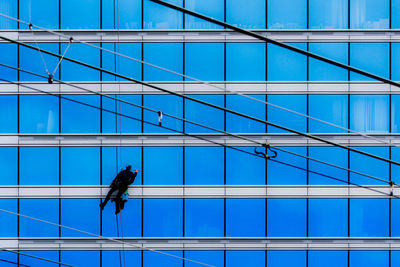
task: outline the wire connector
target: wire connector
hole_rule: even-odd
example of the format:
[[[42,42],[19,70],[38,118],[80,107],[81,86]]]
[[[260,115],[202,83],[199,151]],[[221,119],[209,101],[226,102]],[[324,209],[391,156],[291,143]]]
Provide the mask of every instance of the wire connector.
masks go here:
[[[31,24],[30,22],[28,27],[30,28],[28,29],[32,31],[33,27],[33,26],[32,22]]]
[[[158,125],[161,126],[162,126],[163,112],[161,111],[157,111],[158,117]]]
[[[265,152],[263,152],[257,151],[257,148],[258,147],[254,148],[254,152],[257,154],[262,156],[266,158],[266,159],[270,159],[275,158],[277,157],[277,153],[276,151],[271,149],[270,144],[266,142],[267,143],[262,144],[262,148],[263,147],[265,148]],[[268,150],[274,154],[272,155],[268,155],[267,152]]]
[[[51,84],[53,83],[54,79],[53,80],[53,75],[50,74],[48,77],[48,83]]]
[[[389,195],[391,196],[395,196],[394,195],[393,191],[395,183],[393,181],[389,181],[390,191]]]

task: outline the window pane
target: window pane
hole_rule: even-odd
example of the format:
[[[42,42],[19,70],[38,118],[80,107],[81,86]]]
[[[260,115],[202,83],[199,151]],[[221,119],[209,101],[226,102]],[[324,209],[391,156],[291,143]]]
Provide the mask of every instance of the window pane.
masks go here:
[[[185,8],[186,8],[195,12],[206,15],[221,21],[224,21],[224,0],[185,0]],[[190,15],[185,15],[185,29],[210,29],[223,28],[215,24],[198,18]]]
[[[390,0],[350,0],[350,28],[357,29],[389,29],[389,10]]]
[[[28,0],[19,0],[19,7],[20,19],[25,21],[30,22],[41,27],[55,29],[59,29],[59,1],[47,0],[34,0],[36,1]],[[28,25],[20,23],[20,29],[28,29]]]
[[[4,185],[16,185],[18,182],[17,176],[18,168],[18,148],[16,147],[0,147],[0,167],[2,171],[1,184]]]
[[[307,57],[303,55],[287,49],[277,46],[273,44],[268,44],[267,69],[267,76],[269,81],[307,81]],[[287,44],[298,48],[304,50],[308,49],[305,43],[289,43]]]
[[[169,256],[157,253],[150,251],[144,251],[143,254],[143,267],[165,266],[172,267],[182,267],[182,260]],[[179,257],[183,257],[183,255],[182,251],[162,251],[165,253],[171,254]]]
[[[17,237],[18,235],[18,217],[15,215],[3,212],[1,212],[0,229],[0,237]],[[18,212],[18,208],[17,199],[0,199],[0,208],[6,210],[13,212]],[[0,259],[3,258],[1,254]]]
[[[391,215],[391,236],[395,236],[396,237],[400,236],[400,201],[397,199],[391,199],[391,211],[390,209]]]
[[[389,131],[389,95],[350,95],[350,129],[360,132],[378,132],[380,133]]]
[[[20,213],[29,216],[48,221],[55,223],[59,223],[59,199],[20,199],[19,202],[20,204],[19,209]],[[57,237],[59,234],[59,228],[55,226],[47,224],[27,218],[21,217],[19,225],[19,233],[21,237]]]
[[[323,266],[326,267],[340,267],[347,266],[348,258],[348,252],[346,251],[309,251],[308,254],[308,266],[311,267],[319,267]]]
[[[20,181],[19,179],[21,185],[59,185],[59,147],[21,147],[20,150]]]
[[[307,207],[307,199],[267,199],[267,236],[274,237],[302,237],[306,236],[306,227],[307,217],[306,213]]]
[[[143,223],[144,231],[144,236],[149,237],[178,237],[182,236],[183,228],[182,222],[183,212],[183,206],[182,199],[144,199],[144,208],[143,213],[144,219]]]
[[[267,265],[270,267],[304,267],[308,264],[306,264],[307,260],[306,261],[307,256],[305,251],[268,251],[267,254]]]
[[[400,131],[400,115],[399,111],[400,107],[400,96],[398,95],[391,95],[391,132],[395,133],[399,133]]]
[[[389,43],[350,43],[350,65],[354,67],[371,73],[382,77],[389,78]],[[374,81],[374,80],[363,75],[351,72],[350,75],[351,80],[357,81],[359,80],[363,81],[370,80]]]
[[[185,251],[185,257],[189,259],[204,263],[217,267],[224,267],[224,251]],[[185,266],[190,267],[198,267],[198,264],[191,262],[185,262]]]
[[[99,164],[100,158],[100,149],[97,147],[61,147],[61,183],[64,185],[98,185],[100,182],[100,168]]]
[[[107,251],[103,250],[101,254],[102,256],[102,266],[113,266],[120,261],[120,254],[119,256],[120,251]],[[130,251],[126,250],[123,252],[125,256],[125,262],[126,266],[142,266],[141,263],[142,258],[141,253],[142,255],[141,251]]]
[[[265,81],[265,44],[259,43],[226,43],[226,79],[229,81]]]
[[[144,184],[149,185],[183,185],[183,147],[144,147]]]
[[[354,237],[387,237],[389,233],[389,203],[388,199],[350,199],[350,235]]]
[[[266,9],[265,5],[265,1],[261,0],[254,0],[250,1],[240,0],[226,0],[226,19],[227,23],[232,24],[240,28],[257,29],[265,29],[265,11]]]
[[[185,74],[192,77],[200,80],[211,81],[220,81],[224,80],[224,43],[185,43]],[[193,81],[192,79],[186,78],[187,81]]]
[[[4,43],[0,43],[0,51],[2,51],[2,53],[0,53],[0,63],[14,67],[18,67],[18,61],[17,63],[18,58],[17,53],[17,46],[14,44]],[[0,79],[4,79],[6,80],[13,81],[17,81],[18,77],[18,73],[16,70],[6,67],[0,66]],[[0,25],[4,24],[4,19],[7,19],[0,16]],[[0,2],[0,7],[2,6],[4,2]],[[4,81],[0,80],[0,83]],[[0,28],[2,28],[1,25]]]
[[[226,183],[232,185],[265,185],[265,176],[266,160],[263,158],[257,157],[244,152],[229,148],[226,148]],[[246,151],[250,153],[254,153],[254,148],[250,147],[237,147],[238,149]],[[247,164],[243,164],[244,161]]]
[[[182,29],[183,23],[183,17],[182,12],[180,12],[153,2],[149,0],[144,0],[144,29]],[[165,1],[175,5],[182,6],[183,4],[183,0],[169,0]]]
[[[4,0],[0,1],[0,10],[2,10],[2,13],[9,16],[16,18],[18,17],[17,12],[18,14],[18,1],[16,0]],[[13,20],[4,17],[0,17],[0,29],[17,29],[17,22]]]
[[[348,29],[348,0],[326,0],[322,1],[318,0],[310,0],[309,5],[309,25],[310,29]]]
[[[65,95],[66,99],[61,99],[61,131],[64,133],[96,133],[100,131],[100,97],[96,95]],[[76,101],[80,103],[74,102]]]
[[[268,28],[273,29],[307,29],[307,0],[268,0]]]
[[[20,266],[31,266],[50,267],[54,267],[56,263],[49,262],[35,258],[30,257],[21,255],[19,257]],[[24,251],[21,253],[24,253],[38,257],[49,259],[55,261],[59,262],[59,251]],[[70,262],[63,262],[68,264]]]
[[[185,184],[190,185],[219,185],[224,184],[224,149],[221,147],[185,147]],[[207,172],[207,175],[204,173]]]
[[[226,236],[233,237],[260,237],[265,236],[265,199],[226,199]]]
[[[314,118],[340,126],[344,128],[348,127],[348,95],[309,95],[309,115]],[[347,133],[347,131],[318,121],[317,120],[309,119],[309,132],[316,133]]]
[[[396,184],[399,183],[400,179],[400,166],[393,164],[391,164],[391,180],[395,182]],[[392,147],[391,150],[391,159],[394,161],[399,162],[400,160],[400,148],[398,147]]]
[[[310,57],[309,60],[309,80],[314,81],[344,81],[348,80],[348,72],[346,69],[338,67]],[[309,43],[309,50],[310,52],[339,62],[348,65],[348,43]],[[318,3],[327,3],[324,1],[318,1]]]
[[[102,0],[102,29],[117,29],[119,20],[119,29],[138,29],[142,28],[142,0],[120,0],[117,2],[113,0]]]
[[[263,251],[226,251],[226,266],[229,267],[239,267],[248,266],[249,262],[249,259],[251,259],[251,266],[254,267],[265,267],[265,252]]]
[[[350,258],[350,267],[363,267],[368,266],[381,267],[385,267],[389,266],[389,255],[388,251],[372,251],[368,250],[370,251],[350,251],[349,260]],[[391,265],[394,266],[396,265]]]
[[[17,116],[17,96],[15,95],[1,95],[0,98],[0,114],[7,114],[7,116],[0,116],[0,133],[16,133],[17,131],[17,125],[18,121]]]
[[[77,266],[91,266],[96,267],[100,266],[100,255],[99,251],[61,251],[61,261],[63,262],[67,262],[70,264]]]
[[[67,226],[71,227],[96,234],[100,234],[100,214],[99,203],[98,199],[61,199],[61,224]],[[61,228],[61,236],[66,237],[90,237],[86,234],[85,234],[67,229]]]
[[[1,251],[0,254],[0,261],[3,265],[7,267],[11,267],[18,266],[18,254],[11,253],[7,251]],[[26,266],[22,265],[23,263],[23,262],[21,262],[20,265],[21,267],[25,267]]]
[[[57,97],[46,95],[20,95],[20,133],[55,133],[59,132],[59,98]]]
[[[224,236],[224,199],[185,199],[185,236],[190,237],[213,237]]]
[[[400,28],[400,1],[396,0],[392,0],[391,3],[391,27],[392,29],[396,29]],[[394,44],[393,42],[392,45]],[[399,79],[394,79],[397,80]],[[398,58],[397,56],[396,58]]]
[[[333,237],[331,236],[343,237],[348,236],[348,199],[309,199],[309,236],[322,237]]]
[[[78,0],[61,0],[61,29],[100,29],[100,0],[88,0],[84,1]]]

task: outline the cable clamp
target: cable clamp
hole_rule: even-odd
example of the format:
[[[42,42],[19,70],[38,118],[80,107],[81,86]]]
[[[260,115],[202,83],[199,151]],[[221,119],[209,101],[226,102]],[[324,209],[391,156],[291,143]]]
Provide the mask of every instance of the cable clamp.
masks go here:
[[[390,189],[390,194],[388,195],[393,196],[394,195],[393,192],[394,187],[395,183],[393,181],[389,181]]]
[[[274,150],[272,150],[270,144],[266,142],[267,143],[262,144],[261,146],[265,148],[265,152],[263,152],[257,151],[257,146],[255,149],[254,147],[254,152],[259,155],[263,156],[264,158],[269,159],[276,158],[277,156],[277,152]],[[271,155],[269,155],[267,154],[268,150],[273,154]]]
[[[51,84],[53,83],[54,79],[53,80],[53,75],[50,74],[48,78],[48,83]]]
[[[28,29],[32,31],[33,27],[33,24],[31,22],[28,27],[30,28]]]
[[[157,111],[158,117],[158,125],[161,126],[162,126],[163,112],[161,111]]]
[[[69,43],[72,43],[73,42],[73,38],[72,35],[69,39]]]

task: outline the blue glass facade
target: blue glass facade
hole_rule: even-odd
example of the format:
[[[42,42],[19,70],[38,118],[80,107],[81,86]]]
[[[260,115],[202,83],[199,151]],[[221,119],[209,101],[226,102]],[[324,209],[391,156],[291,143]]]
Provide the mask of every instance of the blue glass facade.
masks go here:
[[[400,267],[400,252],[385,246],[375,250],[341,247],[325,248],[273,246],[274,240],[294,239],[298,244],[308,239],[360,238],[369,241],[379,237],[386,240],[400,235],[399,201],[384,194],[377,197],[325,194],[323,190],[334,188],[347,188],[351,185],[382,186],[387,184],[346,170],[351,169],[368,175],[398,182],[398,166],[339,148],[291,140],[284,130],[171,95],[149,90],[146,86],[133,90],[130,83],[117,84],[120,79],[106,73],[63,60],[54,74],[54,78],[92,88],[116,98],[217,129],[261,139],[267,136],[282,138],[277,147],[290,152],[278,152],[277,162],[254,156],[254,145],[222,139],[218,141],[231,147],[217,146],[211,142],[187,143],[179,133],[199,134],[206,139],[219,138],[215,131],[165,116],[160,127],[156,113],[102,96],[67,91],[70,87],[58,85],[52,92],[56,95],[36,94],[22,87],[27,84],[46,91],[47,81],[34,75],[0,66],[0,79],[21,83],[17,90],[9,92],[10,82],[1,82],[0,103],[0,164],[3,170],[0,182],[1,192],[10,192],[19,188],[40,188],[39,198],[20,191],[18,197],[0,196],[0,208],[83,230],[98,235],[114,238],[123,233],[126,242],[160,239],[163,244],[195,239],[206,245],[194,247],[183,246],[153,248],[177,257],[127,246],[122,254],[127,266],[201,266],[193,262],[183,261],[181,257],[219,267],[252,266],[352,267],[365,266]],[[232,38],[221,27],[145,0],[62,0],[56,1],[0,0],[0,13],[68,34],[89,35],[91,44],[135,58],[131,60],[78,42],[71,43],[50,39],[32,40],[27,25],[0,16],[0,35],[11,32],[29,39],[29,44],[62,55],[67,48],[66,56],[117,73],[184,93],[201,100],[296,130],[340,139],[350,136],[349,130],[388,138],[400,132],[399,91],[381,92],[372,79],[268,43]],[[400,1],[392,0],[223,0],[171,0],[170,2],[247,29],[295,34],[299,38],[284,41],[293,46],[393,80],[400,80],[400,45],[387,39],[357,42],[332,36],[325,40],[303,40],[299,36],[316,30],[345,32],[350,35],[371,30],[397,30],[400,26]],[[116,266],[122,257],[120,247],[85,247],[89,235],[0,212],[0,236],[7,246],[16,240],[35,239],[38,245],[35,249],[20,249],[26,253],[78,266]],[[129,163],[141,170],[132,187],[136,190],[124,209],[120,225],[116,223],[112,205],[99,209],[100,193],[91,189],[109,185],[117,172]],[[58,59],[18,45],[2,42],[0,46],[0,63],[45,75],[56,68]],[[382,144],[349,143],[345,145],[382,157],[400,161],[399,149]],[[21,266],[53,266],[39,260],[2,251],[0,255],[0,267],[14,261]],[[75,238],[79,240],[77,248],[40,247],[39,238],[53,240]],[[278,194],[249,193],[229,198],[230,191],[252,188],[281,188]],[[198,84],[191,77],[222,86],[226,91],[193,87]],[[294,190],[321,185],[318,198]],[[360,92],[334,91],[343,85],[356,85]],[[35,143],[37,137],[44,138],[56,136],[59,143]],[[73,186],[89,190],[82,195],[66,194]],[[300,157],[292,153],[338,165],[344,170]],[[226,34],[225,39],[201,38],[202,34]],[[275,107],[277,106],[326,121],[331,125]],[[229,92],[229,88],[251,95],[256,101]],[[328,89],[312,92],[312,84],[330,85]],[[51,197],[40,197],[49,188],[57,188],[57,193]],[[147,190],[160,190],[159,196],[142,197]],[[289,87],[307,85],[306,89],[287,93]],[[119,40],[124,35],[138,33],[143,37]],[[169,72],[140,62],[141,60],[171,70]],[[160,34],[153,40],[144,38],[151,33]],[[200,36],[198,41],[187,41],[188,36]],[[71,143],[62,141],[73,136],[78,140]],[[96,141],[114,137],[114,143]],[[35,141],[21,144],[13,139],[29,140]],[[244,240],[252,240],[254,246],[243,245]],[[94,135],[96,142],[85,142]],[[132,118],[118,116],[114,113],[126,114]],[[213,240],[213,248],[205,240]],[[182,37],[171,41],[170,36]],[[270,85],[281,87],[270,90]],[[205,193],[198,194],[200,186]]]

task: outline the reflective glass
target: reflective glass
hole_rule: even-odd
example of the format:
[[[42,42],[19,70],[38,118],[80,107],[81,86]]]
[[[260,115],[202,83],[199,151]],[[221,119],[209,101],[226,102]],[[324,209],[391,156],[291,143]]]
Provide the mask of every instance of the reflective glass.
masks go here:
[[[267,254],[267,265],[270,267],[306,267],[307,265],[307,256],[305,251],[268,251]]]
[[[217,267],[224,267],[224,251],[190,251],[186,250],[185,252],[185,256],[189,259],[201,262]],[[198,267],[198,264],[191,262],[185,262],[185,266],[190,267]]]
[[[244,152],[230,148],[226,148],[226,183],[232,185],[265,185],[265,177],[266,159],[258,157],[247,153],[254,153],[254,147],[236,147],[237,149],[244,150]]]
[[[30,266],[50,267],[54,267],[55,263],[50,262],[27,256],[21,255],[19,257],[19,262],[21,267]],[[34,256],[44,258],[55,261],[59,262],[59,251],[24,251],[21,253],[25,253]]]
[[[389,233],[389,199],[350,199],[350,236],[357,237],[387,237]]]
[[[18,266],[18,254],[14,253],[11,253],[7,251],[0,251],[0,263],[4,265],[6,267],[13,267]],[[24,267],[29,266],[27,265],[23,265],[22,261],[19,266]]]
[[[144,147],[144,167],[145,171],[144,174],[143,183],[147,185],[183,185],[183,147]]]
[[[0,133],[16,133],[18,129],[17,111],[17,96],[15,95],[1,95],[0,98],[0,114],[7,114],[7,116],[0,116]]]
[[[391,95],[391,111],[390,109],[391,115],[391,132],[394,133],[399,133],[400,131],[400,115],[399,111],[400,107],[400,96],[398,95]]]
[[[2,212],[1,216],[0,225],[0,237],[17,237],[18,235],[18,217],[12,214]],[[6,210],[13,212],[18,212],[18,208],[17,199],[0,199],[0,208]],[[3,258],[1,254],[0,258]]]
[[[350,251],[349,257],[350,261],[350,267],[364,267],[368,266],[381,267],[385,267],[389,266],[389,258],[388,256],[389,252],[387,251],[373,251],[369,250],[367,251]],[[396,265],[392,265],[393,267]]]
[[[70,264],[77,266],[100,266],[100,252],[98,251],[61,251],[61,261],[63,262],[67,262]]]
[[[371,73],[382,77],[389,78],[389,43],[350,43],[350,64],[351,66]],[[365,81],[365,80],[376,81],[371,78],[356,73],[350,72],[350,79],[356,81],[358,80]]]
[[[41,27],[53,29],[59,29],[59,1],[49,0],[19,0],[19,18],[24,21],[30,22]],[[20,29],[28,29],[28,25],[20,23]]]
[[[144,29],[182,29],[183,25],[183,17],[182,12],[180,12],[153,2],[149,0],[144,0]],[[167,0],[165,1],[175,5],[182,6],[183,4],[183,0]]]
[[[267,63],[267,76],[269,81],[307,81],[307,57],[301,54],[292,51],[285,48],[280,47],[273,44],[268,44]],[[307,47],[305,43],[289,43],[287,44],[303,50],[307,50]]]
[[[348,72],[346,69],[338,67],[310,57],[309,60],[309,81],[344,81],[348,80]],[[339,62],[348,65],[348,43],[309,43],[309,50],[310,52]],[[312,0],[315,2],[321,3],[332,2],[330,1],[324,1]],[[318,14],[323,14],[320,9]]]
[[[59,223],[59,199],[19,199],[19,212],[22,214],[55,223]],[[58,237],[59,233],[59,229],[58,227],[41,222],[26,218],[20,216],[19,223],[19,236],[24,237]]]
[[[186,8],[195,12],[206,15],[221,21],[224,21],[224,14],[225,12],[224,7],[225,1],[221,0],[185,0],[185,8]],[[185,15],[185,29],[210,29],[223,28],[215,24],[198,18],[193,16]]]
[[[100,149],[97,147],[61,147],[61,184],[66,185],[98,185],[100,182],[100,168],[99,164],[100,160]]]
[[[18,148],[16,147],[0,147],[0,167],[2,171],[2,176],[0,182],[1,185],[16,185],[18,182],[18,177],[17,179],[18,171]]]
[[[344,128],[348,128],[348,95],[309,95],[309,116],[329,123],[337,125]],[[316,133],[346,133],[347,131],[343,129],[326,124],[313,119],[309,119],[309,132]]]
[[[395,183],[399,183],[400,181],[400,166],[393,164],[391,164],[391,170],[390,168],[391,176],[391,180],[395,182]],[[391,150],[391,159],[394,161],[399,162],[400,160],[400,148],[398,147],[392,147]]]
[[[389,29],[389,12],[390,0],[350,0],[350,28],[355,29]]]
[[[125,257],[124,258],[126,266],[143,266],[141,265],[142,255],[141,257],[142,252],[140,251],[132,251],[124,250],[123,253]],[[102,251],[101,255],[102,259],[102,266],[113,266],[120,261],[120,251]]]
[[[266,11],[265,2],[267,1],[259,0],[246,1],[244,0],[226,0],[226,19],[227,23],[232,24],[240,28],[255,29],[266,29],[265,22],[265,9]]]
[[[360,132],[374,132],[383,133],[389,131],[389,95],[350,95],[350,129]]]
[[[400,1],[398,0],[391,0],[391,27],[392,29],[396,29],[400,28]],[[393,42],[392,45],[394,44]],[[397,56],[396,58],[398,58]]]
[[[19,159],[20,163],[19,168],[19,181],[21,185],[59,185],[59,147],[20,147],[20,152]]]
[[[19,106],[20,110],[19,114],[20,130],[21,133],[55,133],[59,132],[59,98],[49,95],[21,95],[20,97]]]
[[[142,26],[142,0],[117,0],[119,1],[111,0],[102,0],[102,29],[140,29]]]
[[[226,108],[258,119],[265,120],[265,104],[239,95],[226,95]],[[260,122],[227,112],[226,115],[226,124],[227,132],[240,133],[265,133],[265,124]],[[252,95],[252,97],[260,100],[265,101],[265,96],[261,95]]]
[[[183,43],[144,43],[143,47],[144,49],[144,61],[179,73],[183,73]],[[148,65],[144,65],[144,80],[149,81],[181,81],[182,77],[154,67]]]
[[[398,266],[400,263],[400,251],[390,251],[391,260],[390,264],[392,264],[389,266]]]
[[[224,80],[224,43],[185,43],[185,74],[189,76],[200,80],[211,81],[220,81]],[[193,81],[192,79],[186,78],[187,81]]]
[[[100,0],[87,0],[83,1],[79,0],[61,0],[61,29],[100,29]]]
[[[170,267],[181,267],[182,265],[182,260],[170,256],[164,255],[150,251],[144,251],[143,254],[143,267],[167,266]],[[183,255],[182,251],[162,251],[165,253],[171,254],[179,257],[183,257]]]
[[[346,251],[309,251],[308,254],[308,267],[322,267],[320,266],[329,267],[340,267],[347,266],[348,258],[348,252]]]
[[[100,202],[96,199],[61,199],[61,224],[67,226],[92,233],[96,234],[100,234],[100,210],[98,206]],[[61,228],[61,236],[68,237],[87,237],[89,235],[67,229]]]
[[[318,0],[309,0],[309,29],[348,29],[348,0],[326,0],[322,1]]]
[[[266,57],[265,48],[265,44],[259,43],[226,43],[226,79],[229,81],[265,81],[265,55]]]
[[[274,237],[302,237],[306,236],[307,220],[306,210],[307,210],[307,199],[267,199],[267,236]]]
[[[0,43],[0,51],[2,51],[2,53],[0,53],[0,63],[14,67],[18,67],[18,61],[17,63],[18,58],[17,53],[17,46],[14,44],[4,43]],[[1,83],[3,80],[1,79],[4,79],[8,81],[17,81],[18,79],[18,72],[15,70],[7,67],[1,66],[0,67],[0,79]],[[0,26],[3,22],[4,18],[0,16]],[[0,1],[0,8],[3,3],[5,1]]]
[[[267,113],[268,121],[275,124],[289,128],[295,130],[303,132],[307,132],[307,118],[270,105],[267,105]],[[294,94],[292,95],[268,95],[267,102],[284,108],[289,109],[302,114],[307,114],[307,95],[300,95]],[[268,126],[266,131],[275,133],[278,132],[282,132],[287,133],[287,131],[272,126]]]
[[[226,236],[233,237],[260,237],[265,236],[265,199],[226,199]]]
[[[391,199],[391,211],[390,209],[391,215],[391,236],[398,237],[400,236],[400,201],[397,199]]]
[[[309,225],[308,223],[309,230],[308,232],[309,236],[322,237],[344,237],[348,235],[348,199],[309,199]]]
[[[254,267],[265,267],[265,252],[263,251],[226,251],[226,266],[229,267],[239,267],[248,266],[249,262],[249,259],[251,259],[251,266]]]
[[[307,29],[307,0],[268,0],[268,13],[267,17],[268,21],[268,29]]]
[[[144,199],[143,222],[144,233],[143,235],[147,237],[178,237],[182,236],[183,232],[183,206],[182,199]]]
[[[0,0],[0,9],[3,14],[16,18],[18,17],[18,0]],[[17,22],[8,18],[2,17],[0,17],[0,29],[17,29]]]
[[[100,131],[100,97],[96,95],[64,95],[65,98],[61,98],[61,131],[64,133],[95,133]]]
[[[185,199],[185,237],[213,237],[224,236],[224,199]]]
[[[219,185],[224,184],[224,149],[221,147],[185,147],[185,184],[190,185]]]

